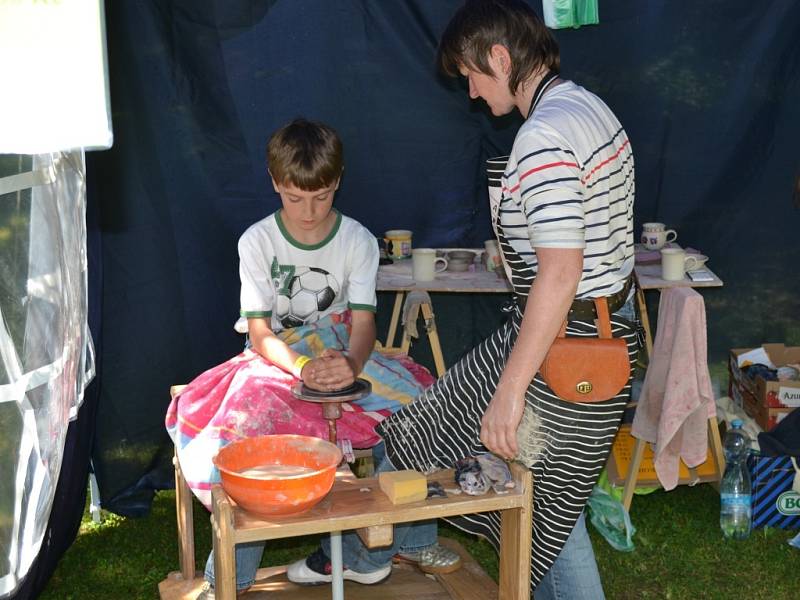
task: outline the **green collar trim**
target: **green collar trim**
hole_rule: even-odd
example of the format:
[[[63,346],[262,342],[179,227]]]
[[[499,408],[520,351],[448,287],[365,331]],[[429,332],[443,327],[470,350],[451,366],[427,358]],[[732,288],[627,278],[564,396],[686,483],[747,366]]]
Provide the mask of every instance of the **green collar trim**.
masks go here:
[[[280,210],[276,211],[276,219],[280,232],[289,243],[299,249],[310,251],[320,249],[330,242],[337,233],[341,223],[342,218],[342,214],[335,209],[331,209],[336,215],[336,220],[334,225],[329,233],[323,240],[316,244],[305,244],[298,241],[290,234],[282,219]]]

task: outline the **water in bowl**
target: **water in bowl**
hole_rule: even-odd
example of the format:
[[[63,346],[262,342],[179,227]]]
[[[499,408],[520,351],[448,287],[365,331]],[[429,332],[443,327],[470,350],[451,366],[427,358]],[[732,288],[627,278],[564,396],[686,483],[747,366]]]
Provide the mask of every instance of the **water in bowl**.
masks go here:
[[[238,472],[241,476],[250,478],[261,479],[277,479],[304,475],[312,473],[316,470],[309,467],[298,465],[293,465],[274,464],[270,465],[263,465],[246,469]]]

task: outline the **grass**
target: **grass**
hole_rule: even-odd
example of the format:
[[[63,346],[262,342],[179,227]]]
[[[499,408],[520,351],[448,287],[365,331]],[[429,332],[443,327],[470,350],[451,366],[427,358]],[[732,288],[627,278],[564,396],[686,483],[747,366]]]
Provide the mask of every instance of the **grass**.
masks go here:
[[[719,499],[715,490],[707,484],[694,487],[682,486],[668,493],[661,491],[633,499],[632,518],[637,530],[634,540],[636,548],[631,554],[614,551],[589,525],[607,597],[611,599],[708,599],[748,598],[793,599],[798,597],[797,569],[800,564],[800,551],[786,543],[796,532],[777,530],[756,530],[747,541],[735,542],[723,541],[718,525]],[[157,494],[151,514],[145,518],[131,520],[107,513],[99,526],[86,514],[78,538],[63,558],[41,598],[47,600],[158,599],[157,584],[171,571],[178,570],[174,492],[167,491]],[[270,542],[263,565],[285,564],[307,554],[316,547],[316,536]],[[472,538],[444,525],[439,533],[459,539],[493,578],[497,579],[497,557],[487,542]],[[202,568],[210,547],[210,529],[206,511],[195,502],[195,521],[198,568]]]

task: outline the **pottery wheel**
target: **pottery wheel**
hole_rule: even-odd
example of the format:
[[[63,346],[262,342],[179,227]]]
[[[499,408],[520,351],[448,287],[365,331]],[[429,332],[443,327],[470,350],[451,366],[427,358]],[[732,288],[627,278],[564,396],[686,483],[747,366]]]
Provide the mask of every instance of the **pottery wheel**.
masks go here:
[[[291,389],[292,393],[296,398],[307,401],[321,403],[340,403],[353,401],[361,399],[367,396],[371,393],[371,386],[370,382],[364,379],[357,378],[353,385],[339,390],[329,391],[316,390],[307,386],[301,381],[294,384]]]
[[[358,400],[367,396],[371,393],[371,385],[369,381],[357,378],[351,386],[339,390],[329,391],[316,390],[308,387],[301,381],[294,384],[291,389],[293,395],[298,399],[322,404],[323,417],[328,421],[329,429],[329,441],[335,444],[337,440],[336,422],[342,415],[342,403]]]

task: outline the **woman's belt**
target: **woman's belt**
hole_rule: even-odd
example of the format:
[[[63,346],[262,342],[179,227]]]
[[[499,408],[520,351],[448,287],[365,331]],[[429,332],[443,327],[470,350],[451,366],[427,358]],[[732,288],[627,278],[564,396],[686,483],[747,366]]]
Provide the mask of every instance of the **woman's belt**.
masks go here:
[[[567,316],[568,321],[578,320],[583,321],[591,321],[596,320],[597,316],[593,299],[577,299],[573,301]],[[609,311],[612,314],[621,308],[625,303],[628,297],[633,281],[633,276],[628,276],[624,282],[623,287],[618,291],[607,296]],[[527,296],[515,295],[515,299],[520,308],[524,312],[526,304]]]

